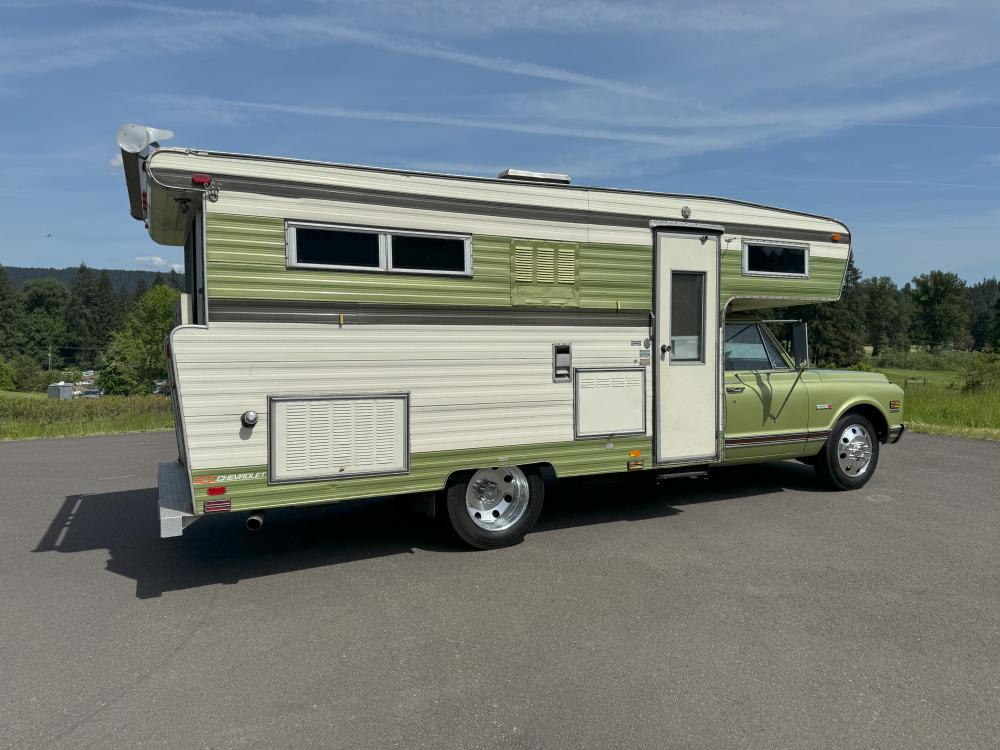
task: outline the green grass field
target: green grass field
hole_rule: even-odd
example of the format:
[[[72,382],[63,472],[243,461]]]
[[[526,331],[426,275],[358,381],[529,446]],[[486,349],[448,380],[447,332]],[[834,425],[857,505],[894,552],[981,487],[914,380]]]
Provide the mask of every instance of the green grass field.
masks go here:
[[[877,368],[893,382],[904,388],[906,394],[904,400],[904,420],[908,428],[916,432],[967,437],[1000,441],[1000,390],[992,389],[965,393],[961,389],[962,374],[954,371],[889,369]]]
[[[65,437],[155,430],[172,428],[173,422],[169,398],[163,396],[105,397],[94,399],[55,400],[42,393],[0,392],[0,440]]]

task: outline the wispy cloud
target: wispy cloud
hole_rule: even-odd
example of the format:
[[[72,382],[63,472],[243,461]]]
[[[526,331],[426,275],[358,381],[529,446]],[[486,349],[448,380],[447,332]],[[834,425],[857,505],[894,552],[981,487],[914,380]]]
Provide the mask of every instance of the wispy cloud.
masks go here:
[[[109,4],[162,15],[151,35],[147,19],[112,23],[97,29],[11,42],[0,49],[0,76],[31,76],[59,70],[98,65],[121,57],[176,54],[200,45],[207,37],[217,44],[254,42],[271,46],[293,46],[344,43],[362,45],[396,54],[441,60],[505,75],[529,77],[588,87],[640,98],[668,99],[664,91],[635,84],[582,73],[559,67],[499,56],[490,56],[459,50],[435,41],[415,39],[411,36],[392,36],[351,27],[338,17],[323,15],[289,15],[267,16],[223,10],[200,10],[143,3],[118,2]]]
[[[191,117],[221,116],[231,118],[235,114],[267,113],[338,119],[348,119],[388,123],[403,123],[446,126],[451,127],[624,143],[656,145],[662,154],[688,154],[725,148],[733,145],[733,136],[716,132],[674,134],[659,132],[562,125],[545,122],[532,122],[521,119],[494,117],[477,118],[401,111],[382,111],[335,107],[325,107],[204,97],[200,98],[165,96],[150,97],[151,101],[178,114],[187,111]],[[759,140],[767,134],[763,129],[739,137],[744,142]]]

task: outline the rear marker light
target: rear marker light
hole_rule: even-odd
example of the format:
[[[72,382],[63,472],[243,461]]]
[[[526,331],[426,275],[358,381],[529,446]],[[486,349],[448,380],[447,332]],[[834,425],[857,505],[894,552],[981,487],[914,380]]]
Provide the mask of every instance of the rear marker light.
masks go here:
[[[207,495],[212,496],[220,496],[226,493],[226,486],[212,486],[207,489]]]
[[[229,499],[225,499],[223,500],[205,500],[203,507],[205,513],[222,512],[227,512],[231,510],[231,504]]]
[[[193,185],[200,186],[205,186],[210,185],[212,181],[212,177],[210,175],[202,173],[195,173],[191,175],[191,181]]]

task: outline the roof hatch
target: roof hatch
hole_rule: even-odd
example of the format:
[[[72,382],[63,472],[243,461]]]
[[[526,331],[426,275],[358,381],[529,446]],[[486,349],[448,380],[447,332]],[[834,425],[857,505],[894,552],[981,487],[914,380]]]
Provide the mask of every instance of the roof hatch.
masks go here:
[[[554,173],[547,173],[515,169],[506,169],[498,175],[498,179],[517,181],[532,182],[554,184],[569,185],[571,181],[569,175]]]

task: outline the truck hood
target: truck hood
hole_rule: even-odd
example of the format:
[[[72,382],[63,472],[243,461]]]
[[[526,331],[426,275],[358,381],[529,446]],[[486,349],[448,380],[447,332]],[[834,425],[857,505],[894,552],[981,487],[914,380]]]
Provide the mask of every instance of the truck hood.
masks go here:
[[[868,372],[852,370],[830,369],[813,369],[812,372],[816,373],[821,380],[829,382],[878,382],[883,383],[888,381],[884,374],[873,372]]]

